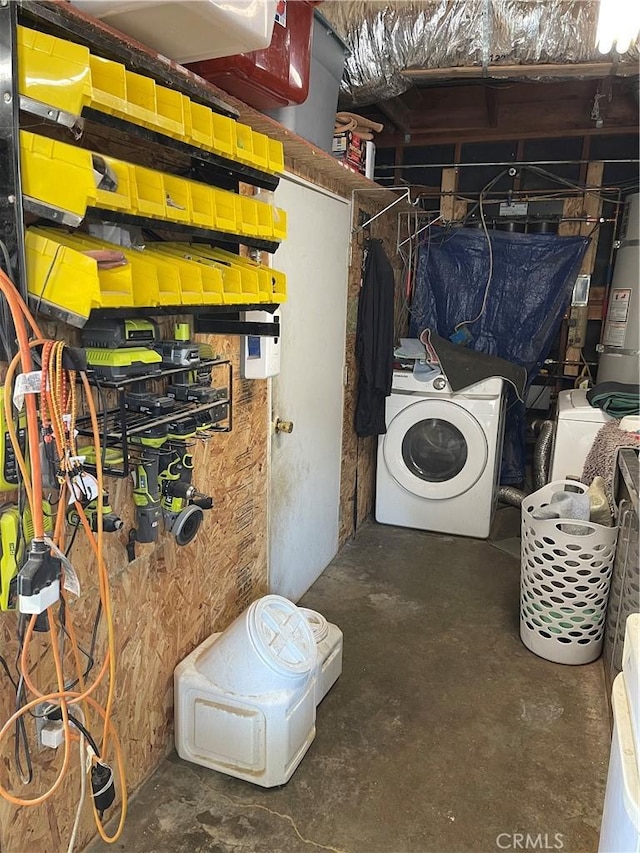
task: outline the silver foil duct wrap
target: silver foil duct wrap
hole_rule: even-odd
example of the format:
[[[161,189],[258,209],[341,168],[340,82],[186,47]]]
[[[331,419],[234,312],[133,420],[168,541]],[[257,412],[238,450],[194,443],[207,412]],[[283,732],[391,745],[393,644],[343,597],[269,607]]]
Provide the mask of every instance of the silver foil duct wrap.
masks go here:
[[[345,41],[352,52],[346,63],[341,92],[341,105],[365,105],[397,96],[411,87],[411,81],[402,76],[403,70],[477,66],[486,69],[494,65],[523,65],[573,63],[605,60],[595,46],[599,0],[436,0],[385,2],[374,0],[325,0],[321,7],[322,13]],[[623,59],[628,60],[639,57],[637,43]]]

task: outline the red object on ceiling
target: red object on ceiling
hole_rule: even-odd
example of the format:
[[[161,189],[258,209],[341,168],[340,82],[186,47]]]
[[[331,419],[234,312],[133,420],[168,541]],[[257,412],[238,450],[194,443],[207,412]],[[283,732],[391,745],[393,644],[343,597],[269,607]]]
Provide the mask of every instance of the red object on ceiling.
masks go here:
[[[271,110],[288,105],[304,103],[308,95],[313,24],[313,9],[321,0],[279,0],[271,44],[268,48],[248,53],[191,63],[186,66],[195,73],[258,110]]]

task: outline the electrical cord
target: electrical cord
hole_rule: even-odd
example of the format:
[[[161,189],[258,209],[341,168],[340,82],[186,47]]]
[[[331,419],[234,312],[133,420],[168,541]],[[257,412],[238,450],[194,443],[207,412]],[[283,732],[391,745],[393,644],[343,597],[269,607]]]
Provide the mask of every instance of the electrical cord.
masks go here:
[[[62,761],[51,787],[41,795],[28,799],[11,794],[4,785],[0,783],[0,795],[16,806],[34,806],[49,800],[60,787],[69,769],[72,743],[76,738],[71,729],[70,706],[82,705],[85,721],[91,711],[102,720],[101,757],[113,750],[121,786],[120,820],[115,835],[107,835],[102,825],[104,798],[100,810],[96,809],[94,783],[93,813],[98,831],[104,841],[113,842],[121,835],[127,808],[127,792],[123,755],[112,721],[114,700],[116,651],[109,581],[104,560],[102,514],[97,513],[96,536],[72,487],[79,468],[74,468],[74,459],[77,455],[74,430],[77,406],[75,371],[64,369],[63,360],[64,342],[44,340],[24,301],[6,274],[0,272],[0,288],[10,307],[20,349],[7,368],[4,395],[6,410],[11,411],[14,380],[17,370],[26,375],[33,369],[32,348],[42,347],[42,379],[40,387],[40,404],[43,425],[47,425],[56,444],[60,463],[58,478],[60,486],[52,544],[58,551],[63,538],[68,493],[95,557],[100,601],[92,635],[93,659],[100,616],[104,610],[107,627],[107,646],[102,664],[92,683],[87,685],[73,623],[65,609],[62,621],[58,622],[53,607],[47,608],[48,644],[54,663],[56,687],[45,694],[34,685],[29,664],[30,649],[38,616],[19,619],[19,707],[0,729],[0,742],[6,737],[14,725],[43,702],[55,705],[59,711],[64,735]],[[17,432],[12,418],[7,418],[7,429],[23,481],[23,490],[31,513],[35,542],[45,542],[42,483],[39,444],[39,420],[35,393],[26,393],[25,398],[30,466],[28,466],[17,440]],[[102,455],[96,409],[86,374],[81,373],[80,378],[89,411],[96,450],[96,479],[99,494],[103,493]],[[79,690],[65,687],[63,651],[63,636],[69,639],[75,663]],[[108,674],[108,681],[105,708],[92,695]],[[110,768],[102,762],[102,775],[113,776]],[[27,689],[34,696],[28,702],[22,691]],[[64,600],[67,594],[64,585],[59,597]],[[36,339],[29,341],[27,325]],[[93,662],[88,660],[87,675]]]

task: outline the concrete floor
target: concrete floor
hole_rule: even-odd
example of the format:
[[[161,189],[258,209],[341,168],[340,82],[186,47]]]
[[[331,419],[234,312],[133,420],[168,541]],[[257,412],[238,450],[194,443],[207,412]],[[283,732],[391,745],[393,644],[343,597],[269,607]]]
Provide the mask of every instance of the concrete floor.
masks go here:
[[[526,839],[513,838],[513,833],[530,834],[529,849],[561,849],[566,853],[596,851],[608,755],[609,727],[601,663],[580,667],[562,667],[537,658],[523,647],[518,636],[519,561],[486,543],[370,524],[341,552],[301,602],[320,611],[344,630],[344,673],[318,710],[316,739],[290,782],[281,789],[265,790],[168,757],[132,801],[124,837],[114,848],[129,853],[296,853],[324,850],[336,853],[455,853],[526,849]],[[514,520],[508,509],[499,512],[498,524]],[[109,849],[96,843],[93,852]]]

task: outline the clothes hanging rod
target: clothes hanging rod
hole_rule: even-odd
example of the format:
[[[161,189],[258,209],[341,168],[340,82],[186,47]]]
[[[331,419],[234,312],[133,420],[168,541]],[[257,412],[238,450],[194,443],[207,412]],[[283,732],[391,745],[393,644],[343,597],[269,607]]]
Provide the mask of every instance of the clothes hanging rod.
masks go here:
[[[584,165],[593,162],[601,162],[607,164],[640,164],[640,159],[610,159],[596,158],[592,160],[549,160],[527,161],[504,161],[473,163],[431,163],[390,165],[386,164],[376,164],[376,170],[403,170],[427,168],[461,168],[503,166],[515,167],[551,165]]]

